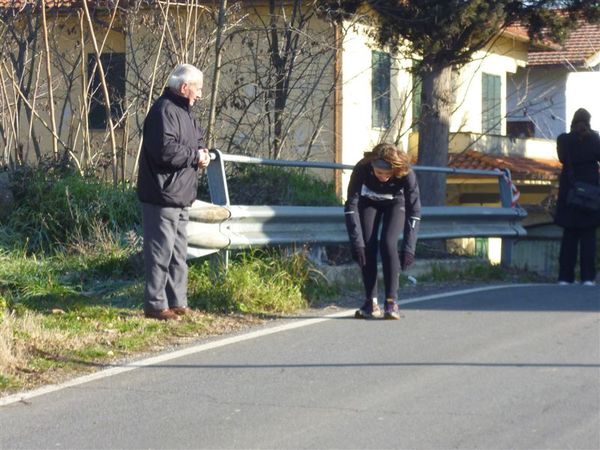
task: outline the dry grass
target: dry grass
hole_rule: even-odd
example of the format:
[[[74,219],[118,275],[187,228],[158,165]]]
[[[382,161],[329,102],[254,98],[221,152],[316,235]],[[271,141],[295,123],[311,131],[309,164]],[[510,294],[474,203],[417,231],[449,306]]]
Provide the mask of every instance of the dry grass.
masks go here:
[[[132,356],[161,350],[171,346],[184,344],[205,337],[229,333],[260,322],[257,318],[250,316],[232,315],[228,316],[197,313],[177,323],[165,323],[143,318],[140,311],[126,311],[109,320],[104,316],[97,317],[73,316],[61,313],[48,315],[27,310],[21,314],[6,314],[0,324],[0,395],[8,394],[21,389],[30,389],[44,384],[59,382],[70,377],[89,372]]]
[[[17,368],[23,360],[23,356],[26,351],[24,343],[15,339],[16,324],[14,316],[10,315],[5,315],[0,325],[0,373],[7,374]]]
[[[44,326],[44,318],[42,314],[26,310],[22,315],[18,316],[13,313],[5,314],[0,327],[0,372],[4,377],[13,379],[13,384],[20,384],[25,381],[21,375],[27,374],[26,379],[31,374],[36,372],[35,364],[32,368],[32,361],[43,355],[57,354],[57,352],[68,353],[83,349],[95,342],[98,338],[92,334],[82,334],[65,330],[50,329]]]

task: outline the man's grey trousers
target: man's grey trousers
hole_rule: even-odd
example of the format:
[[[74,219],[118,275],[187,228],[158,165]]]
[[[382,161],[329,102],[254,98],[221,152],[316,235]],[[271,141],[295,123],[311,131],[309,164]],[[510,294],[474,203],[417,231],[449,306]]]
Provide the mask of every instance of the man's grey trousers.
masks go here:
[[[189,208],[166,207],[146,203],[142,203],[143,235],[143,245],[145,272],[144,312],[160,311],[174,307],[187,307],[188,267],[186,262],[187,248],[187,238],[186,229],[189,218]]]

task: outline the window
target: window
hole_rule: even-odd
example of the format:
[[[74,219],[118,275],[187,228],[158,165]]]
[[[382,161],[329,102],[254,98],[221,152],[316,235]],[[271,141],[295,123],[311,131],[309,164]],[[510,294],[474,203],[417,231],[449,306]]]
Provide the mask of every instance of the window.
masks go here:
[[[122,117],[124,111],[125,87],[125,53],[107,53],[101,55],[101,62],[105,75],[111,103],[111,117],[114,123]],[[96,58],[95,54],[88,54],[88,79],[92,80],[90,86],[90,106],[88,115],[89,127],[92,129],[105,129],[108,121],[106,116],[105,101],[101,83],[100,70],[93,70],[96,65]]]
[[[534,122],[529,120],[530,121],[511,121],[507,122],[507,135],[512,138],[530,138],[535,137],[535,126]]]
[[[482,79],[482,133],[487,134],[501,134],[501,77],[497,75],[492,75],[484,73]]]
[[[475,256],[488,259],[489,254],[489,245],[488,238],[475,238],[475,252],[474,256]]]
[[[390,125],[390,96],[391,74],[391,59],[389,54],[381,52],[373,51],[372,54],[372,128],[388,128]]]

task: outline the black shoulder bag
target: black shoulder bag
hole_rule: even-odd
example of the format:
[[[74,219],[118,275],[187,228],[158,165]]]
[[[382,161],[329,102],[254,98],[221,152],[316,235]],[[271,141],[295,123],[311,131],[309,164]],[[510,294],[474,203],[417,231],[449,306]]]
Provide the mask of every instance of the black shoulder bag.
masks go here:
[[[596,212],[600,211],[600,186],[585,182],[575,180],[573,167],[571,159],[571,156],[567,150],[567,172],[569,181],[571,186],[568,191],[566,200],[567,205],[589,212]]]

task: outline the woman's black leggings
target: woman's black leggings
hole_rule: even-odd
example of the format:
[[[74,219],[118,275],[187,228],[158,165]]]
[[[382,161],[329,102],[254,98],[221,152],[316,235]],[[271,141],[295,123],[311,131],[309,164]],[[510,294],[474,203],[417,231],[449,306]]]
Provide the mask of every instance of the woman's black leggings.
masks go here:
[[[361,199],[358,206],[362,231],[365,243],[366,259],[366,264],[362,269],[362,274],[365,291],[366,299],[377,297],[377,255],[378,247],[380,248],[384,279],[386,299],[397,299],[399,283],[399,276],[400,264],[398,252],[398,240],[404,228],[405,220],[405,207],[403,202],[394,201],[386,202],[377,202],[365,199]],[[382,224],[380,241],[378,236],[380,224]]]
[[[579,247],[581,281],[594,281],[596,277],[596,227],[588,228],[564,228],[561,243],[559,258],[559,280],[571,283],[575,281],[575,270]]]

